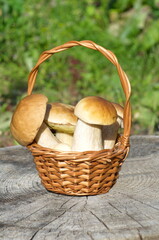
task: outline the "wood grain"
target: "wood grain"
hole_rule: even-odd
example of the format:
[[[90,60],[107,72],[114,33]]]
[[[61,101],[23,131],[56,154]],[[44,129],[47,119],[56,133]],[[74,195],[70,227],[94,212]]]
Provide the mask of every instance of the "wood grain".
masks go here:
[[[4,148],[0,148],[0,240],[83,240],[142,240],[159,240],[159,142],[159,137],[151,136],[135,136],[131,138],[131,150],[129,156],[122,167],[118,181],[108,193],[101,195],[85,197],[79,197],[62,195],[49,192],[42,186],[35,167],[31,153],[26,148],[19,146]]]

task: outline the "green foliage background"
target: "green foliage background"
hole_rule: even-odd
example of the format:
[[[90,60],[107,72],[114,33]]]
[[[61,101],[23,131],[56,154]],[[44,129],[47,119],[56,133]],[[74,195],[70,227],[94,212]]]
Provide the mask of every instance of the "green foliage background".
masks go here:
[[[133,110],[133,122],[132,133],[139,134],[153,134],[158,132],[159,118],[159,78],[158,67],[159,45],[159,0],[107,0],[86,0],[80,1],[76,0],[72,1],[66,0],[0,0],[0,29],[1,33],[0,40],[0,117],[0,134],[2,135],[7,133],[12,112],[19,99],[26,95],[27,87],[27,78],[30,71],[35,65],[38,58],[42,51],[47,50],[71,40],[91,40],[115,53],[122,67],[127,74],[130,80],[132,88],[132,97],[131,101]],[[76,47],[55,55],[44,63],[40,68],[34,92],[39,92],[47,95],[50,101],[57,101],[74,104],[80,99],[85,96],[92,95],[98,95],[122,104],[124,103],[124,98],[115,67],[98,52],[82,47]]]

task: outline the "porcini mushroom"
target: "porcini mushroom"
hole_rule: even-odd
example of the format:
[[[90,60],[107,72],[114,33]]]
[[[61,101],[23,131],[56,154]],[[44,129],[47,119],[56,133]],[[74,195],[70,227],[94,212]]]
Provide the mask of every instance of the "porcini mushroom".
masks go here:
[[[116,103],[111,102],[113,103],[112,104],[115,108],[117,112],[117,121],[112,124],[113,125],[107,126],[103,126],[103,137],[104,145],[104,149],[112,149],[114,147],[117,137],[118,131],[120,127],[123,127],[123,108],[120,104]]]
[[[44,147],[52,148],[60,142],[52,133],[51,131],[43,122],[46,111],[46,108],[48,100],[47,97],[41,94],[33,94],[28,96],[27,96],[22,99],[17,106],[13,114],[10,126],[10,129],[13,136],[18,143],[24,146],[26,146],[30,144],[35,140],[38,144]]]
[[[84,98],[78,102],[75,108],[75,114],[78,118],[77,124],[76,125],[74,134],[72,147],[72,151],[87,151],[92,150],[96,151],[101,150],[103,149],[102,132],[102,126],[104,125],[108,125],[112,124],[116,121],[117,115],[116,111],[113,105],[108,101],[100,97],[90,96]]]
[[[71,146],[72,144],[73,133],[74,131],[77,120],[77,118],[74,114],[74,106],[65,104],[64,103],[60,103],[54,102],[56,103],[51,103],[47,104],[47,108],[45,117],[45,121],[49,127],[55,130],[55,134],[58,139],[63,143],[67,144]]]

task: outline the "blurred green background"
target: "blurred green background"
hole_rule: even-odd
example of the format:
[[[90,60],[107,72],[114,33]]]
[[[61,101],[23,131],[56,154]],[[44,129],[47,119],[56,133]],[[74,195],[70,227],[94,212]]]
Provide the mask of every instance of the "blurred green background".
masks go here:
[[[1,62],[0,67],[0,147],[15,144],[9,132],[9,125],[12,113],[18,101],[26,95],[28,74],[36,63],[41,52],[47,50],[71,40],[91,40],[114,52],[118,59],[120,64],[129,77],[132,88],[132,96],[131,100],[133,112],[133,117],[132,134],[159,134],[159,128],[159,30],[159,0],[82,0],[46,0],[0,0],[0,17],[1,21],[0,28],[1,33],[0,40],[0,58]],[[35,92],[46,94],[50,102],[57,101],[74,104],[80,99],[85,96],[92,95],[100,96],[112,101],[124,104],[124,97],[116,70],[114,66],[98,52],[82,47],[75,47],[61,53],[58,53],[41,65],[34,90]]]

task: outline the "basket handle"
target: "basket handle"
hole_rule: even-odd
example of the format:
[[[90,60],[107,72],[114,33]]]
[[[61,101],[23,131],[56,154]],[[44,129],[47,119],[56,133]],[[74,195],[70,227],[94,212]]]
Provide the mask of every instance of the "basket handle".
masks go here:
[[[130,83],[128,78],[126,74],[122,69],[115,55],[110,51],[91,41],[85,40],[83,41],[70,41],[64,44],[47,51],[44,51],[40,56],[35,66],[31,71],[28,78],[28,95],[32,94],[33,89],[38,71],[39,66],[46,60],[52,56],[53,54],[66,50],[75,46],[83,46],[101,52],[112,64],[116,66],[120,80],[126,99],[124,107],[124,115],[123,119],[124,125],[124,131],[123,136],[125,141],[124,145],[127,145],[129,139],[131,127],[131,107],[130,103],[131,89]]]

